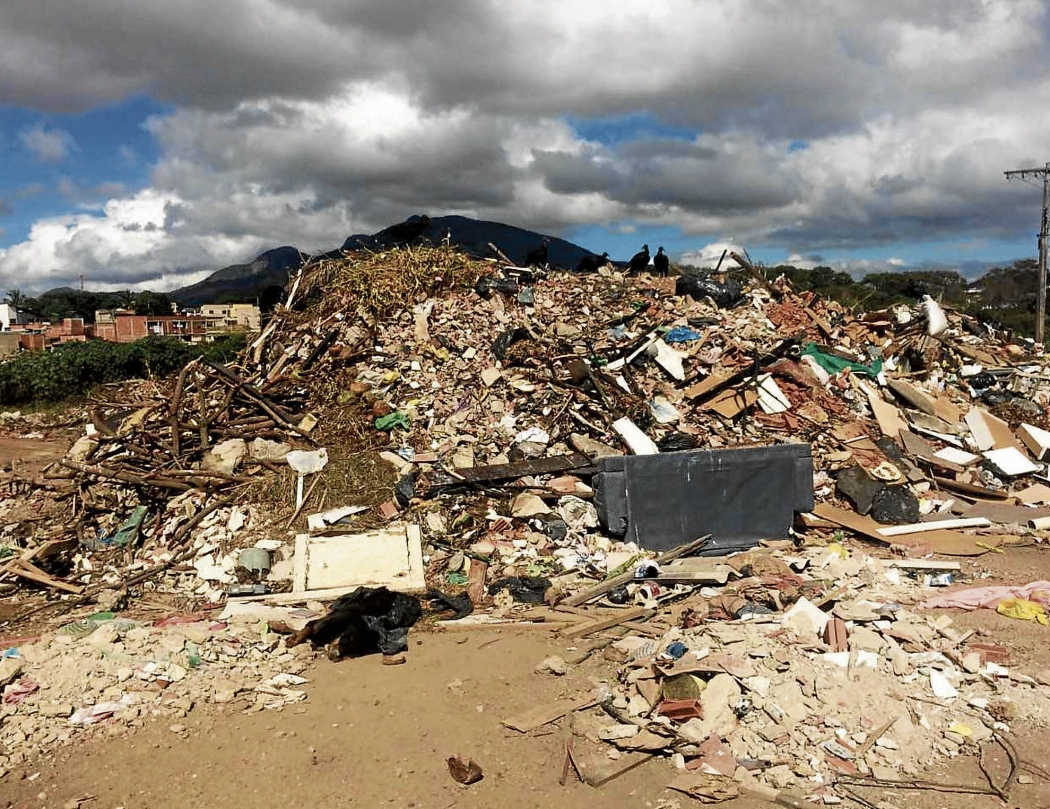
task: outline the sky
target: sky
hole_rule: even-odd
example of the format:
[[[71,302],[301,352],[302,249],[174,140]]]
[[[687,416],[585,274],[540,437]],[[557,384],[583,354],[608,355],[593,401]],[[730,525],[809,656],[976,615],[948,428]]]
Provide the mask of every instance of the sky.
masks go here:
[[[224,0],[221,14],[206,0],[149,3],[133,0],[5,0],[0,5],[0,293],[14,287],[30,294],[60,285],[169,290],[285,243],[309,252],[337,247],[351,233],[370,233],[414,214],[462,214],[539,230],[625,260],[645,243],[664,246],[675,261],[704,265],[730,244],[767,263],[826,264],[855,273],[944,266],[974,277],[990,266],[1035,255],[1041,188],[1003,177],[1005,170],[1044,165],[1050,158],[1049,14],[1046,3],[1035,0],[670,0],[445,0]]]

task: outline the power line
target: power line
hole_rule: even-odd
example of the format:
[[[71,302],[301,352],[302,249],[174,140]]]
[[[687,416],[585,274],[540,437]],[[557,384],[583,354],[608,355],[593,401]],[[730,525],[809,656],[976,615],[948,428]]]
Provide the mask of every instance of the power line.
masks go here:
[[[1035,333],[1036,351],[1041,353],[1044,340],[1046,298],[1048,246],[1047,241],[1050,233],[1050,161],[1040,168],[1027,168],[1003,172],[1007,179],[1018,178],[1026,182],[1031,178],[1042,178],[1042,205],[1038,243],[1039,253],[1039,276],[1036,300],[1036,312]]]

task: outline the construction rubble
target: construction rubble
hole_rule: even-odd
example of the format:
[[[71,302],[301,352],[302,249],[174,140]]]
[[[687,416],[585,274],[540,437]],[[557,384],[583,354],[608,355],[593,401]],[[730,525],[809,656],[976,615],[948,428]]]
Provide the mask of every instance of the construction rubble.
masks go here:
[[[193,706],[212,703],[262,711],[309,698],[308,665],[325,651],[334,658],[382,651],[386,663],[404,662],[407,632],[543,624],[566,643],[566,656],[542,662],[552,676],[600,661],[605,677],[595,691],[503,721],[521,734],[557,722],[564,741],[565,771],[597,786],[656,756],[668,760],[670,787],[707,803],[743,795],[835,803],[864,786],[899,784],[984,743],[1009,745],[1013,722],[1050,726],[1050,674],[1011,668],[1008,648],[957,627],[936,607],[987,608],[1046,625],[1050,585],[937,601],[979,583],[958,560],[1044,542],[1050,529],[1050,379],[1041,356],[934,302],[856,315],[827,300],[799,294],[739,256],[735,275],[692,278],[625,277],[609,265],[592,274],[548,273],[472,259],[449,248],[418,247],[326,259],[306,265],[289,285],[285,301],[235,364],[192,362],[173,380],[105,387],[84,407],[57,416],[0,414],[0,436],[68,439],[69,452],[38,476],[0,470],[0,775],[97,726],[133,727],[152,715],[168,718],[173,732]]]

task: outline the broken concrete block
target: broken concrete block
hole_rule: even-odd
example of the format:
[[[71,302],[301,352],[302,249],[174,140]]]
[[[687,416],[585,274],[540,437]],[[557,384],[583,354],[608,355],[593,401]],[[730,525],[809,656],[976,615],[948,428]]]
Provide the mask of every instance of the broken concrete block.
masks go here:
[[[551,509],[545,504],[541,498],[532,494],[524,493],[516,496],[511,503],[511,515],[516,518],[526,518],[541,515],[545,515],[551,513]]]
[[[208,471],[214,471],[232,475],[235,470],[248,451],[245,439],[233,438],[216,445],[202,459],[201,468]]]
[[[806,597],[801,597],[789,610],[785,612],[781,620],[782,626],[790,629],[801,637],[822,635],[830,616],[815,606]]]
[[[734,710],[741,697],[741,690],[735,679],[725,673],[717,675],[709,681],[699,697],[704,715],[702,719],[692,719],[680,725],[680,731],[684,737],[698,744],[713,736],[720,738],[727,736],[737,725],[737,718]]]

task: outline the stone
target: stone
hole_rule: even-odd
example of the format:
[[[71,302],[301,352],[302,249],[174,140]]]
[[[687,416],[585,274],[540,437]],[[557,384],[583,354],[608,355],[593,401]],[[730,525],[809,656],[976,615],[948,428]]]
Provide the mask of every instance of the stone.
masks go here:
[[[822,611],[802,596],[789,610],[785,612],[781,620],[781,624],[795,632],[799,637],[816,636],[821,636],[830,616]]]
[[[918,498],[905,486],[886,486],[873,497],[870,516],[878,522],[885,524],[910,524],[919,521],[920,509]]]
[[[8,685],[20,676],[23,669],[22,662],[16,658],[2,658],[0,661],[0,689]]]
[[[969,673],[976,673],[980,670],[981,664],[981,658],[979,652],[971,652],[964,655],[961,660],[962,667]]]
[[[568,670],[568,665],[564,659],[558,656],[549,656],[539,663],[535,670],[541,673],[550,673],[559,676],[566,674]]]
[[[619,457],[625,455],[622,451],[582,434],[574,433],[570,435],[569,442],[573,449],[593,459],[599,459],[609,457]]]
[[[511,515],[516,518],[526,518],[534,516],[550,514],[552,510],[545,504],[541,498],[535,495],[526,493],[523,493],[516,496],[511,503]]]
[[[700,695],[703,717],[699,719],[692,719],[682,724],[679,729],[682,735],[688,740],[700,744],[713,735],[723,739],[737,727],[737,720],[734,708],[741,698],[741,690],[735,679],[727,674],[721,673],[712,678]]]
[[[835,476],[837,492],[851,502],[859,515],[867,515],[871,511],[875,495],[886,488],[886,484],[871,478],[858,464],[842,470]]]
[[[598,734],[600,739],[607,741],[611,741],[630,738],[638,734],[639,729],[636,725],[630,724],[620,724],[601,728]]]
[[[789,766],[785,764],[776,766],[766,769],[763,773],[763,777],[773,786],[778,789],[784,789],[791,786],[795,783],[796,779],[794,774]]]

